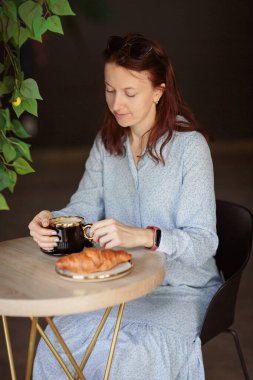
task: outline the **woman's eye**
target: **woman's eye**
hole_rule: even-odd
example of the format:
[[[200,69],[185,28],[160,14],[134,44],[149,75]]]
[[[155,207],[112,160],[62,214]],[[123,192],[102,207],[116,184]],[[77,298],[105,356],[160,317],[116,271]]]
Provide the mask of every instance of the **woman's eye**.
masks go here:
[[[137,95],[135,94],[126,94],[128,98],[129,97],[135,97]]]
[[[116,91],[112,90],[106,89],[104,90],[108,93],[114,93]]]

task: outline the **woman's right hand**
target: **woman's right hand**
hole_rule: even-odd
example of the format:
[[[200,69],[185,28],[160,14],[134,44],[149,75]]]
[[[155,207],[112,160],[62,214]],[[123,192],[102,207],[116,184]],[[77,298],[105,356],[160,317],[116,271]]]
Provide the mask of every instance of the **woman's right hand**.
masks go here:
[[[34,241],[43,249],[49,251],[56,247],[59,240],[58,236],[54,236],[58,233],[54,230],[46,228],[49,224],[49,219],[53,217],[52,213],[48,210],[44,210],[35,216],[33,220],[29,223],[28,227],[30,231],[30,235],[32,236]]]

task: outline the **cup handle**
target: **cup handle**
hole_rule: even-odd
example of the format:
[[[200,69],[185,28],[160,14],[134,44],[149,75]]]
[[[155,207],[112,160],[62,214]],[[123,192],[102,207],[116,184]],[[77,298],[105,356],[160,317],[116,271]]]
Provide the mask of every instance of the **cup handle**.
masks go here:
[[[92,241],[92,237],[88,235],[87,234],[86,230],[90,228],[92,225],[93,224],[84,224],[86,225],[82,225],[83,232],[84,236],[87,240]]]

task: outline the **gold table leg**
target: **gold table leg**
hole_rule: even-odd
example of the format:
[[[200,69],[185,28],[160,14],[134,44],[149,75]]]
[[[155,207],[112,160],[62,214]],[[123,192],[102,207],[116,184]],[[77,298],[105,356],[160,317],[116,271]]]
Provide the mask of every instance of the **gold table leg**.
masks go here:
[[[112,307],[108,307],[105,312],[95,333],[91,341],[91,342],[86,351],[83,359],[80,365],[80,369],[83,370],[84,366],[85,366],[92,351],[96,343],[98,337],[111,311]],[[75,376],[75,380],[77,380],[79,379],[78,374]]]
[[[57,328],[54,323],[50,317],[45,317],[45,319],[50,326],[61,345],[68,357],[71,363],[75,369],[78,375],[81,380],[85,380],[85,378],[81,370],[75,360],[69,349],[63,339]]]
[[[50,326],[56,337],[62,346],[69,359],[76,371],[75,377],[72,376],[68,368],[39,324],[37,317],[31,317],[32,322],[31,326],[28,351],[26,372],[25,376],[25,380],[30,380],[31,376],[34,352],[36,335],[36,330],[37,330],[65,372],[69,380],[86,380],[82,372],[97,341],[99,335],[111,311],[112,307],[108,307],[105,312],[93,337],[86,351],[83,359],[79,367],[61,335],[54,323],[50,317],[45,317],[45,319]],[[104,380],[108,380],[118,335],[124,309],[124,303],[120,305],[116,322],[112,341],[107,363]],[[12,380],[17,380],[11,344],[9,330],[6,316],[2,316],[5,337]]]
[[[41,336],[44,340],[48,346],[51,351],[54,355],[70,380],[74,380],[74,379],[61,357],[56,350],[39,324],[37,323],[36,325],[37,329],[39,332]]]
[[[32,367],[33,363],[34,351],[35,347],[36,331],[36,326],[38,319],[37,317],[32,317],[32,322],[31,326],[29,342],[27,360],[27,364],[26,369],[25,380],[30,380],[31,378]]]
[[[121,322],[125,304],[123,303],[121,303],[119,309],[116,323],[113,337],[112,341],[109,355],[105,373],[104,378],[104,380],[108,380],[110,372],[112,361],[114,353],[117,340],[117,338]]]
[[[12,380],[16,380],[17,379],[16,374],[14,362],[12,348],[11,344],[9,331],[7,319],[5,316],[2,316],[2,320],[3,324],[4,332],[6,343],[8,356]]]

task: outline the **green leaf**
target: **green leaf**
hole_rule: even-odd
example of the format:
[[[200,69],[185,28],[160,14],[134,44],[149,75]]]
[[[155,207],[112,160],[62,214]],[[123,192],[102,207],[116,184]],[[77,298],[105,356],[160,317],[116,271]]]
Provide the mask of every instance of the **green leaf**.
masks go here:
[[[10,185],[10,180],[5,167],[3,166],[5,165],[1,165],[0,168],[0,191],[4,190],[6,188]]]
[[[16,151],[14,147],[8,141],[4,141],[2,146],[3,152],[4,157],[7,162],[8,163],[16,158]]]
[[[38,116],[37,109],[37,101],[34,99],[24,99],[21,104],[22,105],[24,110],[25,110],[31,114],[35,116]],[[16,108],[18,108],[17,106]]]
[[[42,35],[46,32],[47,28],[47,21],[42,17],[38,17],[34,19],[33,22],[32,27],[33,25],[33,38],[38,41],[41,42],[42,42]]]
[[[8,17],[11,20],[16,21],[17,19],[17,9],[15,3],[13,1],[5,0],[2,5],[5,13]]]
[[[8,185],[9,190],[13,193],[17,180],[17,175],[15,171],[7,169],[7,174],[9,178],[10,182],[9,187]]]
[[[17,146],[16,144],[17,148],[22,155],[23,156],[30,161],[32,161],[32,160],[30,152],[30,145],[22,141],[18,140],[16,140]]]
[[[9,39],[13,38],[15,42],[17,46],[18,45],[19,37],[19,22],[9,19],[7,29],[8,40]]]
[[[4,133],[6,129],[6,118],[5,111],[7,110],[0,109],[0,131],[1,129]],[[0,142],[2,137],[0,133]],[[1,160],[0,162],[1,164]]]
[[[13,122],[12,123],[11,128],[12,131],[16,136],[24,139],[25,138],[31,137],[31,136],[25,129],[19,120],[15,119],[11,121]]]
[[[33,2],[35,1],[28,0],[19,6],[19,14],[21,18],[24,22],[29,28],[32,32],[32,28],[33,20],[37,17],[42,16],[43,10],[42,6],[38,3]]]
[[[11,128],[10,112],[8,108],[5,108],[0,110],[0,125],[2,130],[10,130]]]
[[[37,84],[35,80],[31,78],[27,78],[29,79],[24,80],[21,85],[20,92],[25,98],[34,99],[38,99],[42,100],[42,98],[39,92],[39,89]]]
[[[0,97],[1,97],[6,94],[10,92],[9,90],[4,83],[5,82],[1,82],[0,80]]]
[[[7,203],[3,195],[0,193],[0,209],[3,210],[9,210],[8,204]]]
[[[17,158],[19,159],[15,160],[13,164],[16,172],[21,175],[22,175],[34,172],[33,168],[29,165],[29,163],[22,158]]]
[[[55,14],[60,16],[71,15],[75,15],[70,6],[68,1],[66,0],[47,0],[48,6],[51,11]]]
[[[59,17],[55,15],[47,18],[47,29],[53,32],[59,33],[60,34],[64,34],[62,27],[61,21]]]
[[[13,91],[14,82],[14,78],[11,76],[5,76],[3,82],[0,82],[0,96],[4,96],[2,95],[7,94]]]
[[[23,106],[24,101],[21,101],[21,104],[18,106],[13,106],[12,104],[12,107],[14,111],[18,118],[22,115],[21,114],[25,111],[24,104]]]
[[[26,42],[28,38],[32,36],[31,31],[30,33],[29,29],[25,28],[21,26],[20,25],[19,36],[18,44],[20,48],[24,43],[25,42]]]
[[[20,25],[18,21],[18,23],[14,23],[14,25],[9,23],[8,22],[8,27],[7,31],[10,36],[12,33],[12,37],[16,45],[19,46],[19,39],[20,29]],[[9,30],[10,29],[12,30]]]
[[[8,76],[4,77],[3,83],[4,83],[9,92],[12,92],[14,87],[15,81],[14,77],[12,76]]]
[[[4,70],[4,66],[1,62],[0,65],[0,75]]]
[[[10,191],[13,192],[17,179],[17,174],[12,170],[7,169],[4,167],[0,167],[0,191],[1,191],[6,188],[9,188]]]

